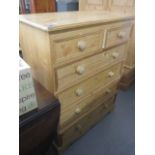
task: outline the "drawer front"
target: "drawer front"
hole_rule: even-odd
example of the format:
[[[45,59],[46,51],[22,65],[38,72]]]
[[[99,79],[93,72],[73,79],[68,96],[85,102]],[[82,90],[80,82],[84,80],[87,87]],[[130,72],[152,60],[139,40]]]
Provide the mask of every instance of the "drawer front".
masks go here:
[[[69,89],[59,94],[58,93],[58,98],[61,104],[61,116],[60,120],[61,124],[63,124],[65,123],[74,116],[78,117],[78,116],[83,109],[97,96],[97,93],[100,93],[104,89],[106,85],[110,84],[114,81],[119,79],[120,77],[120,69],[121,65],[119,65],[112,67],[112,68],[100,73],[97,75],[84,82]],[[109,92],[107,88],[105,91],[105,94]],[[113,93],[112,89],[111,91],[110,89],[111,93]]]
[[[106,51],[91,57],[82,60],[70,65],[68,65],[65,67],[60,68],[56,69],[57,84],[57,91],[60,91],[69,87],[95,74],[108,67],[108,66],[123,60],[126,58],[126,45],[122,45],[117,47]]]
[[[90,53],[95,52],[100,49],[102,49],[102,45],[103,39],[104,36],[102,31],[97,30],[96,32],[90,32],[85,34],[85,33],[86,32],[82,31],[77,34],[76,30],[73,34],[68,35],[64,34],[67,37],[63,38],[63,34],[61,36],[54,40],[54,51],[55,55],[56,63],[65,62],[67,62],[71,60],[71,59],[75,60],[79,57],[81,56],[82,57]]]
[[[60,128],[63,129],[69,125],[70,124],[74,122],[86,113],[91,109],[93,109],[99,105],[101,103],[109,98],[110,98],[116,94],[117,90],[118,80],[115,80],[115,81],[108,85],[104,87],[94,91],[95,92],[89,93],[91,94],[84,99],[83,100],[76,103],[72,104],[69,106],[63,107],[61,108],[60,123]],[[102,95],[102,102],[96,102],[94,101],[98,98],[101,98]]]
[[[109,47],[110,47],[124,42],[128,40],[130,36],[131,26],[131,24],[127,25],[118,27],[113,27],[108,29],[107,32],[106,45],[104,46]]]
[[[113,66],[106,70],[101,72],[85,81],[70,88],[58,94],[58,97],[61,103],[66,104],[68,104],[68,100],[71,104],[74,102],[76,102],[84,97],[85,97],[90,93],[95,90],[100,88],[108,83],[112,82],[112,81],[120,76],[121,66],[122,66],[120,62],[119,64]]]
[[[75,126],[74,124],[71,128],[68,129],[64,132],[62,134],[63,145],[66,146],[70,145],[72,142],[81,136],[86,132],[100,120],[111,110],[112,110],[114,106],[114,102],[115,98],[114,97],[112,98],[107,101],[103,103],[103,101],[102,100],[102,104],[95,109],[91,111],[85,116],[82,118],[77,122],[75,122]]]

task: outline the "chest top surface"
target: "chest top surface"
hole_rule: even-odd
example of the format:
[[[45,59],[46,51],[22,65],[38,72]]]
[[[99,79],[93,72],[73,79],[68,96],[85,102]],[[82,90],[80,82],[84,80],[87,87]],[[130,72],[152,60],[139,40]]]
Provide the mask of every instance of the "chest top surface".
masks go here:
[[[76,28],[76,27],[96,24],[103,23],[107,23],[113,21],[121,21],[131,19],[135,18],[134,17],[134,16],[130,14],[121,13],[117,13],[102,11],[76,11],[74,12],[68,12],[50,13],[43,13],[24,15],[20,15],[19,19],[21,23],[24,23],[36,28],[46,31],[50,31],[61,30],[69,28]]]

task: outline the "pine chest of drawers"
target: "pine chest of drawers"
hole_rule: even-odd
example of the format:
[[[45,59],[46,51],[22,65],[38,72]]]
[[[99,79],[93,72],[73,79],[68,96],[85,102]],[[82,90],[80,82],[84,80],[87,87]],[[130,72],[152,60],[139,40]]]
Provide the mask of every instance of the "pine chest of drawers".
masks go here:
[[[53,94],[58,98],[61,104],[61,111],[60,120],[57,139],[55,143],[60,149],[64,149],[66,147],[83,134],[107,113],[113,109],[116,95],[117,93],[117,85],[120,79],[122,71],[122,67],[126,57],[127,44],[130,37],[130,33],[134,18],[133,16],[127,14],[113,13],[101,11],[95,12],[81,12],[49,13],[26,15],[20,15],[20,43],[23,53],[24,59],[31,65],[34,78],[38,81]]]

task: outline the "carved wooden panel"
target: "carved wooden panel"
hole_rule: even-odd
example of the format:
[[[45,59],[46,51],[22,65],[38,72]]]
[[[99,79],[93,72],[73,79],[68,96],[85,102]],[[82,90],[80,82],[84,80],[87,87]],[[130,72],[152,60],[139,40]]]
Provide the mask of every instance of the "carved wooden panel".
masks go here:
[[[111,11],[124,12],[132,12],[130,13],[134,12],[135,0],[79,0],[79,10],[94,10],[92,11],[99,10]]]
[[[107,8],[107,0],[94,0],[96,1],[92,0],[79,0],[79,5],[80,5],[79,9],[82,10],[103,10]]]
[[[136,0],[110,0],[109,3],[109,8],[111,11],[126,12],[133,12],[134,10],[134,1]]]

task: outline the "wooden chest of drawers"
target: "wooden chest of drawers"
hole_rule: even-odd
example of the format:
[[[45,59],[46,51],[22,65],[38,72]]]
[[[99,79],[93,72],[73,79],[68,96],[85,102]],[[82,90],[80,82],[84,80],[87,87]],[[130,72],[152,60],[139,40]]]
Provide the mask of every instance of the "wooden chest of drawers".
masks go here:
[[[101,11],[96,13],[86,12],[58,13],[37,14],[20,16],[20,42],[24,59],[31,65],[34,78],[44,85],[48,90],[58,98],[61,104],[61,113],[57,140],[56,145],[62,150],[83,134],[90,128],[100,119],[114,107],[114,103],[117,92],[117,86],[122,73],[122,67],[127,55],[127,49],[128,41],[130,38],[130,30],[133,23],[133,17],[126,14],[115,14]]]

